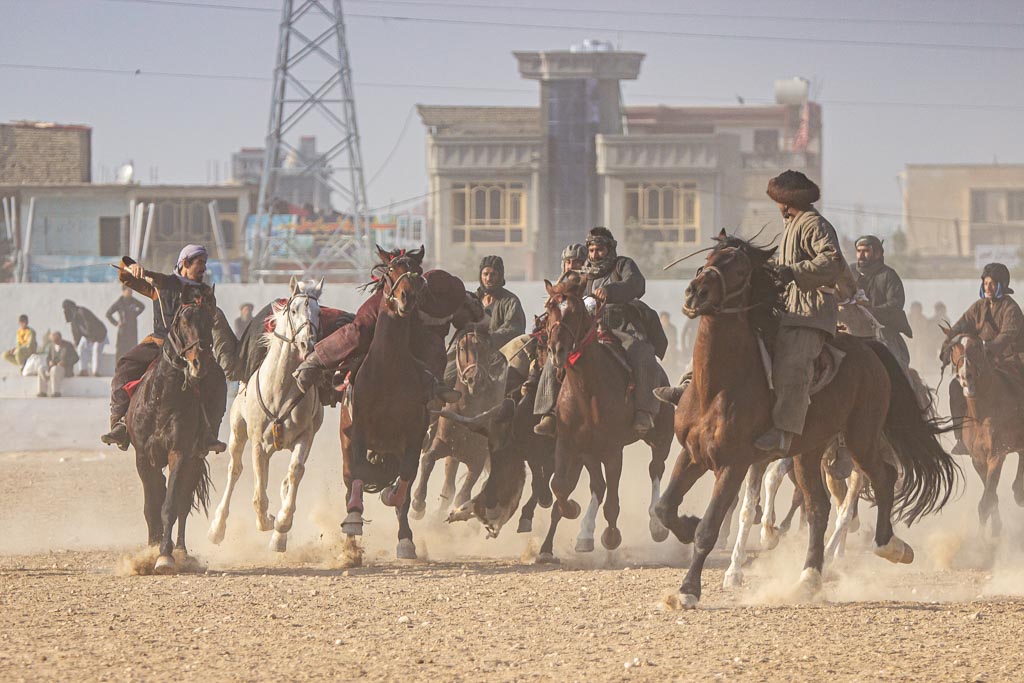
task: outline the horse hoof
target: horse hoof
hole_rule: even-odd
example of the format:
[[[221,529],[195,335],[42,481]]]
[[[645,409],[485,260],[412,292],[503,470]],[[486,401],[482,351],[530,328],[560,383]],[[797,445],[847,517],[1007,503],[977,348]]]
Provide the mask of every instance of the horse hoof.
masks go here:
[[[287,534],[279,532],[275,530],[272,535],[269,546],[270,550],[281,553],[285,552],[287,548]]]
[[[581,513],[581,506],[574,500],[571,499],[563,504],[559,505],[560,512],[565,519],[573,520],[579,517]]]
[[[772,550],[776,548],[780,541],[780,534],[777,528],[773,527],[762,527],[760,537],[761,535],[761,546],[762,550]]]
[[[170,555],[160,555],[156,561],[154,568],[154,572],[159,575],[169,575],[174,574],[176,570],[174,557]]]
[[[517,533],[532,533],[532,518],[520,518],[517,529]]]
[[[348,514],[341,526],[343,533],[348,536],[361,536],[363,532],[363,523],[362,512],[354,511],[348,513]]]
[[[580,538],[576,540],[575,552],[580,553],[584,553],[593,552],[595,548],[594,538]]]
[[[723,588],[726,590],[733,590],[741,588],[743,584],[743,577],[741,571],[736,571],[728,570],[725,574],[723,581]]]
[[[604,548],[608,550],[615,550],[621,545],[622,537],[620,530],[615,527],[608,527],[602,534],[601,541]]]
[[[275,517],[272,515],[268,515],[265,520],[257,520],[258,531],[270,531],[274,529],[275,525]]]
[[[910,546],[896,536],[894,534],[886,545],[880,547],[876,547],[874,551],[876,555],[894,563],[911,564],[914,559],[914,551]]]
[[[425,515],[426,505],[425,501],[421,501],[413,500],[410,507],[409,516],[415,520],[421,520]]]
[[[813,568],[806,568],[802,571],[800,579],[797,585],[795,598],[804,600],[813,600],[821,593],[823,584],[821,572]]]
[[[541,552],[535,560],[535,564],[540,565],[556,564],[560,564],[560,560],[551,553],[549,552]]]
[[[699,603],[699,599],[696,595],[685,593],[681,591],[666,596],[664,600],[666,607],[672,610],[689,610],[696,609]]]
[[[652,517],[649,521],[649,528],[652,539],[656,542],[660,543],[666,541],[670,533],[668,529],[663,525],[659,519]]]
[[[208,538],[211,543],[218,546],[223,540],[225,536],[225,529],[223,525],[219,526],[212,526],[208,533]]]
[[[538,496],[538,505],[544,509],[548,509],[552,506],[553,502],[553,498],[550,494]]]
[[[398,559],[407,560],[413,560],[417,559],[415,546],[412,540],[407,538],[404,538],[399,540],[396,551],[396,555]]]

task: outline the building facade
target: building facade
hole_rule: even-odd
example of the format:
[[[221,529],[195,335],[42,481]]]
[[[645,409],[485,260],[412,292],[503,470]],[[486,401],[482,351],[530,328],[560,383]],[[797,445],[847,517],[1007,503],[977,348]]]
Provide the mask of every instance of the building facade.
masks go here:
[[[637,78],[644,55],[632,52],[571,50],[567,51],[515,53],[521,77],[540,82],[540,107],[418,106],[427,134],[429,221],[438,265],[470,277],[482,255],[497,254],[504,258],[509,279],[533,279],[558,273],[558,255],[565,244],[582,241],[590,226],[606,225],[618,236],[621,252],[640,257],[647,267],[666,262],[683,250],[702,244],[722,227],[749,236],[777,217],[777,209],[764,193],[769,178],[790,167],[821,182],[821,107],[802,96],[794,97],[783,88],[776,105],[710,107],[626,106],[621,100],[620,81]]]
[[[56,184],[87,183],[91,181],[91,128],[83,125],[65,125],[42,122],[21,121],[0,125],[0,184]]]
[[[1008,265],[1015,265],[1024,250],[1024,164],[915,164],[906,166],[903,176],[904,210],[908,251],[917,256],[967,259],[976,264],[991,261],[1009,261]]]

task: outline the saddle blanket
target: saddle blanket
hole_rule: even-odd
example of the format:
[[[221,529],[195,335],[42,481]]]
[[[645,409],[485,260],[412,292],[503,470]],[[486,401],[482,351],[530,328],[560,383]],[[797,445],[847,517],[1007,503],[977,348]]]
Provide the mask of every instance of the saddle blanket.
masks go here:
[[[845,352],[830,344],[826,343],[814,364],[814,372],[810,392],[812,396],[826,387],[835,377],[838,373],[841,363],[845,356]],[[763,366],[770,390],[774,391],[773,376],[773,360],[764,341],[759,335],[758,340]]]

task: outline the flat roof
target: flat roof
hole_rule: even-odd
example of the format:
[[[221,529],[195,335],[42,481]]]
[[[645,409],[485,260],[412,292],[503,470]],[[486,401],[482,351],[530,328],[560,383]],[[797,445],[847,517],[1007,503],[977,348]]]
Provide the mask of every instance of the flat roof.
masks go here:
[[[4,123],[0,123],[0,126],[37,129],[56,130],[83,131],[87,132],[92,130],[91,126],[80,124],[61,124],[53,122],[22,120]]]

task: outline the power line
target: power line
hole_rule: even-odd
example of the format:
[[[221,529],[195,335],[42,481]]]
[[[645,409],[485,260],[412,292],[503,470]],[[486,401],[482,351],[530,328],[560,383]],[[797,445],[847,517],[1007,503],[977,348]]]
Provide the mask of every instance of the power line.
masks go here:
[[[680,31],[661,29],[644,29],[521,22],[433,17],[421,17],[385,14],[370,14],[348,13],[346,18],[416,23],[534,29],[539,30],[584,31],[596,33],[609,32],[623,34],[681,38],[748,41],[795,44],[841,45],[851,47],[861,47],[972,52],[1002,52],[1017,53],[1024,52],[1024,45],[984,45],[960,43],[942,43],[828,38],[808,36],[788,36]],[[266,7],[240,6],[197,2],[192,0],[103,0],[107,2],[160,5],[180,7],[245,11],[277,12]]]
[[[79,73],[133,77],[148,77],[178,79],[217,80],[264,83],[272,82],[270,77],[241,74],[229,74],[167,71],[142,69],[11,63],[0,63],[0,69]],[[1024,111],[1024,105],[1002,103],[903,101],[827,99],[818,103],[830,106],[919,108],[1009,111]],[[424,83],[358,82],[354,84],[360,87],[407,90],[437,90],[455,92],[490,92],[514,94],[535,94],[537,90],[529,88],[510,88]],[[638,97],[705,102],[735,102],[734,97],[656,93],[635,93]],[[747,98],[750,103],[773,104],[774,100],[763,98]]]
[[[819,17],[749,14],[742,15],[683,11],[629,10],[618,10],[602,8],[579,8],[527,5],[489,4],[477,4],[437,1],[433,0],[422,2],[415,0],[349,0],[350,3],[378,5],[382,4],[424,8],[439,7],[488,11],[524,11],[546,13],[600,15],[622,17],[670,17],[690,19],[710,19],[767,21],[793,23],[812,23],[886,25],[904,26],[909,25],[954,27],[958,28],[973,27],[1022,28],[1024,23],[982,20],[972,21],[954,21],[931,19],[856,17]],[[193,0],[104,0],[111,2],[116,2],[187,8],[274,13],[280,13],[276,8],[200,2]]]

